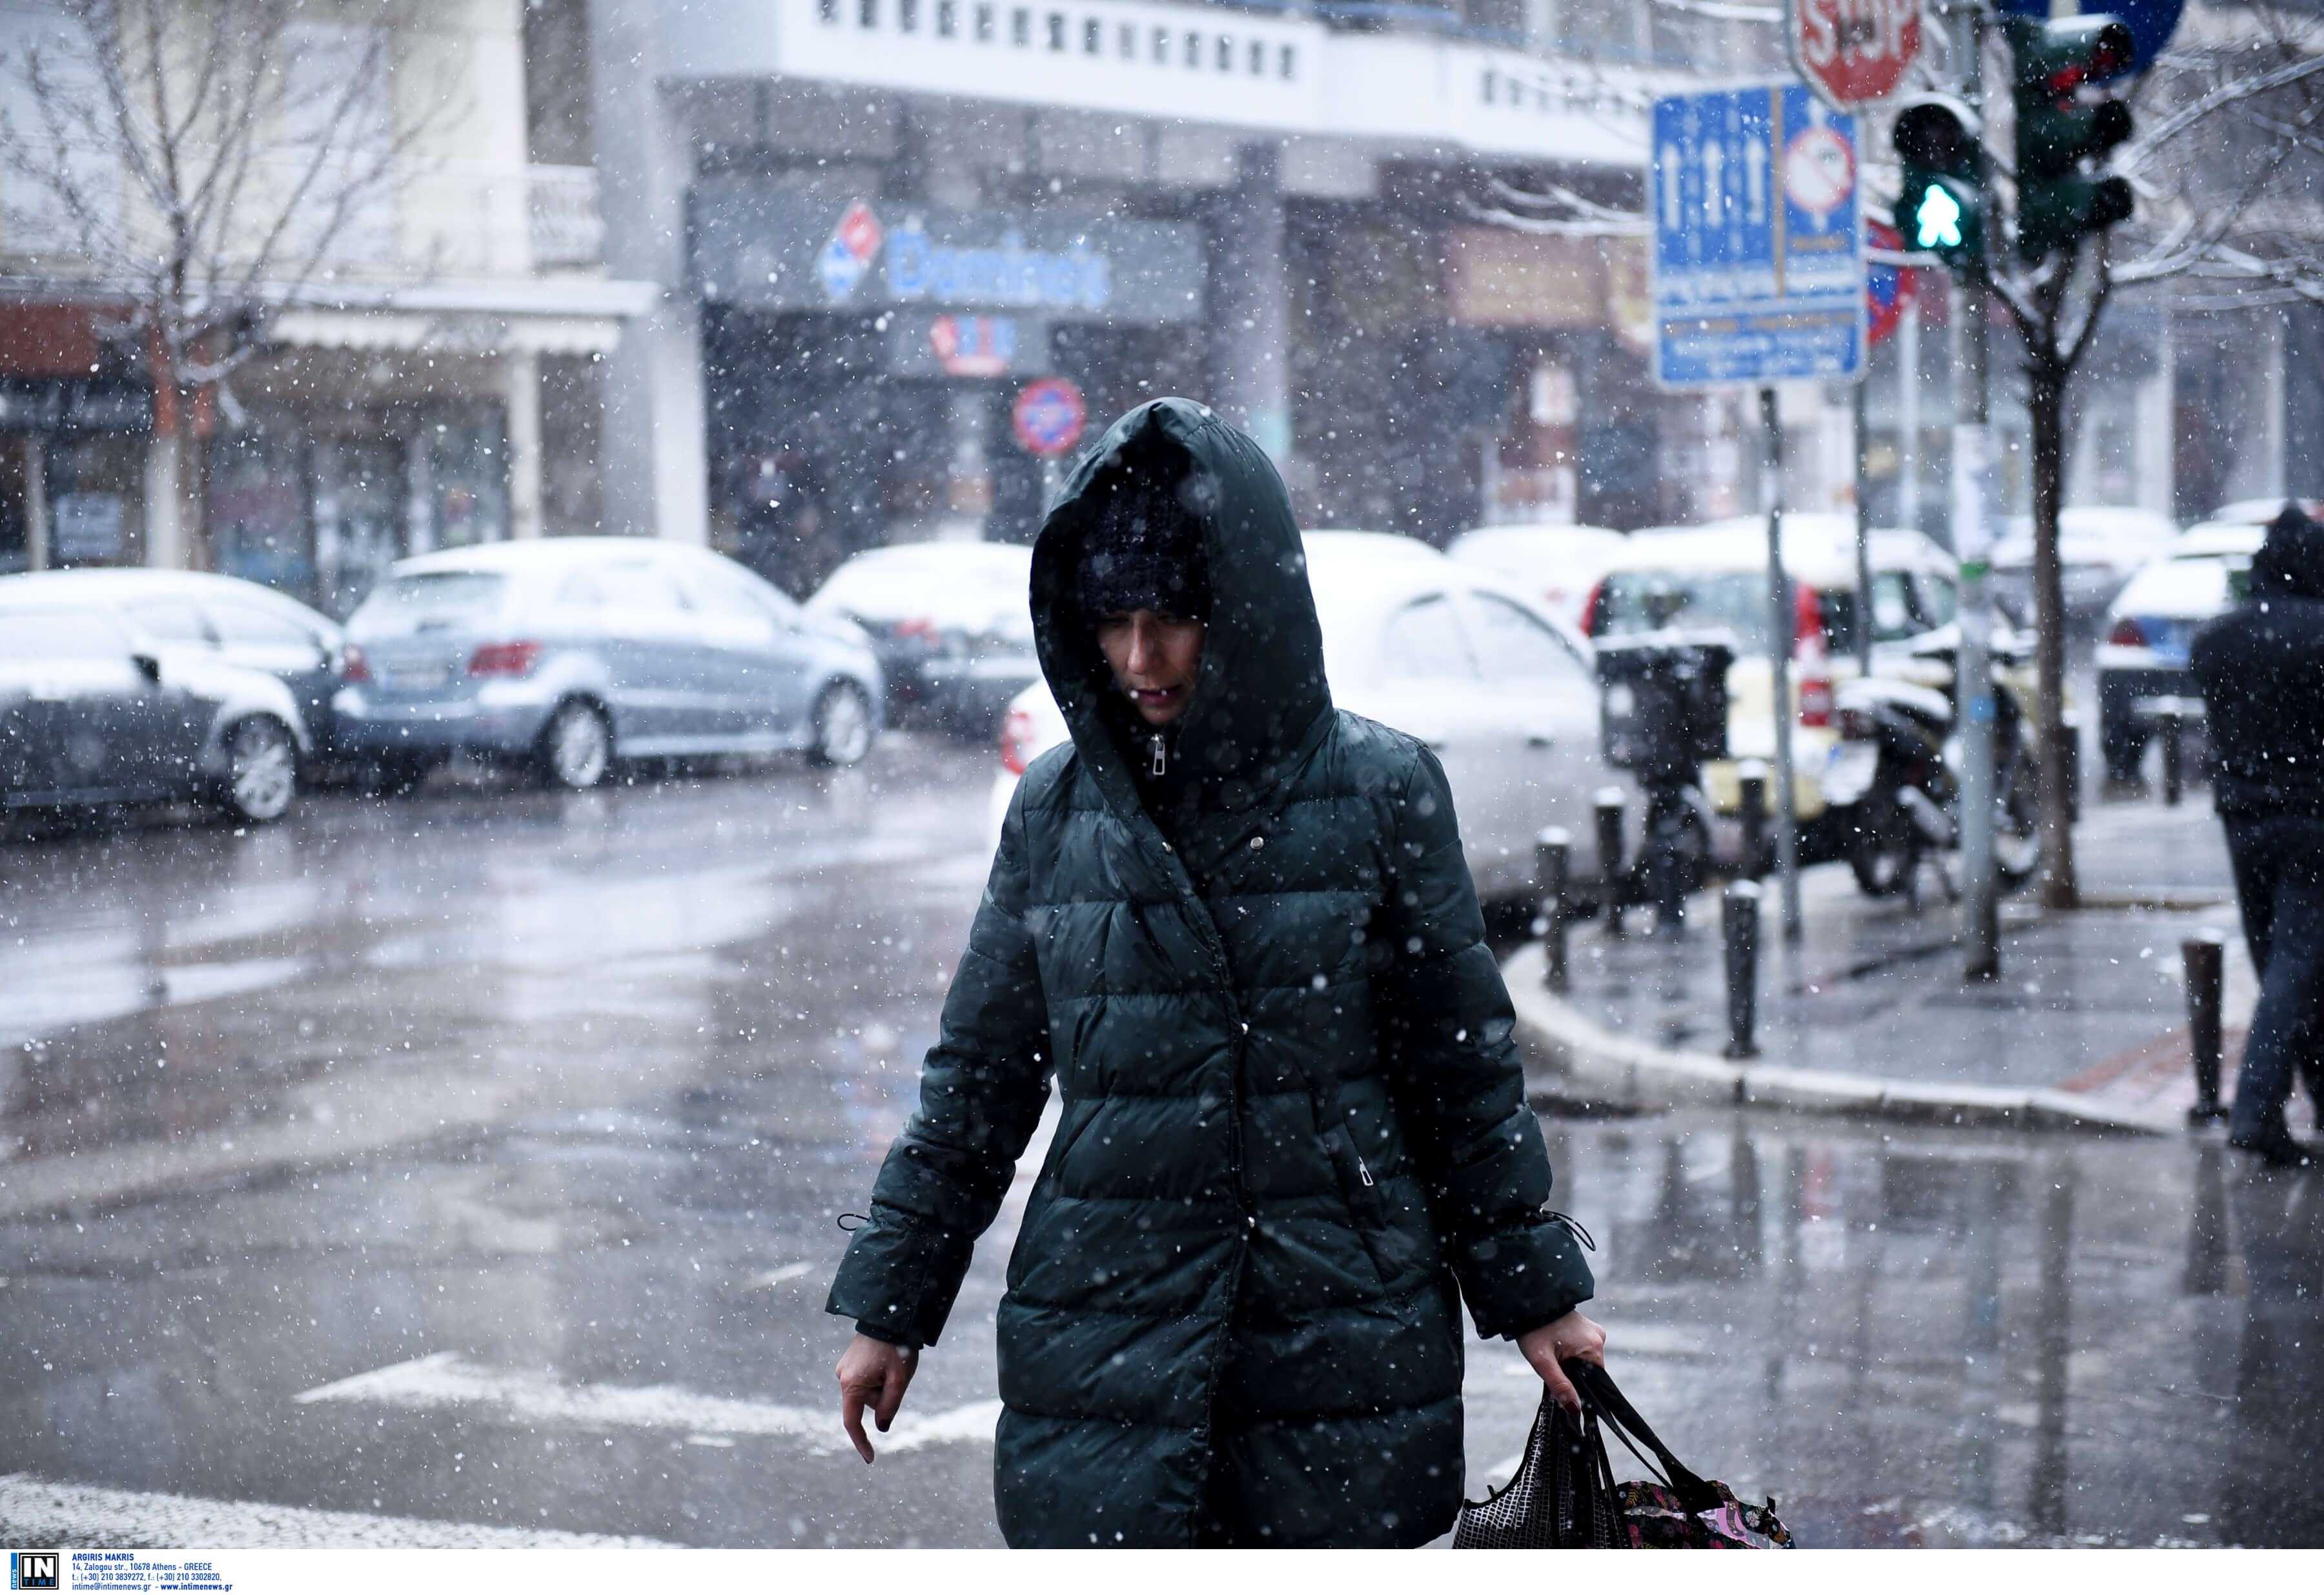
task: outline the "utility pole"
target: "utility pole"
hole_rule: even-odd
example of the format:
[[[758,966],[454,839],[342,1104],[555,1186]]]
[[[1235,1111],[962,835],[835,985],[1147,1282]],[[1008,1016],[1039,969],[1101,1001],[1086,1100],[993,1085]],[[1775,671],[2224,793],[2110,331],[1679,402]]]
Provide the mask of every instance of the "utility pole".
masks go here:
[[[1795,712],[1790,696],[1790,655],[1796,627],[1782,554],[1782,523],[1784,512],[1782,434],[1776,388],[1764,385],[1759,392],[1766,448],[1763,496],[1767,519],[1769,628],[1768,644],[1775,731],[1776,802],[1776,859],[1782,898],[1783,936],[1787,942],[1800,941],[1803,931],[1798,870],[1796,804],[1794,769],[1792,724]]]
[[[1986,266],[1981,261],[1976,269],[1955,276],[1953,314],[1957,392],[1951,479],[1951,526],[1954,556],[1959,562],[1956,730],[1962,749],[1961,798],[1962,940],[1966,950],[1964,980],[1974,983],[1999,978],[1997,885],[1995,853],[1996,705],[1990,652],[1992,610],[1988,586],[1990,554],[1995,537],[1997,492],[1989,424]],[[1982,121],[1984,22],[1978,7],[1962,13],[1968,68],[1967,97]],[[1982,139],[1977,143],[1982,188],[1987,176]]]
[[[1867,392],[1869,382],[1869,372],[1853,386],[1851,395],[1855,471],[1853,496],[1857,591],[1857,613],[1853,636],[1860,675],[1868,678],[1873,672],[1873,651],[1871,529],[1867,498],[1869,475],[1869,445]]]

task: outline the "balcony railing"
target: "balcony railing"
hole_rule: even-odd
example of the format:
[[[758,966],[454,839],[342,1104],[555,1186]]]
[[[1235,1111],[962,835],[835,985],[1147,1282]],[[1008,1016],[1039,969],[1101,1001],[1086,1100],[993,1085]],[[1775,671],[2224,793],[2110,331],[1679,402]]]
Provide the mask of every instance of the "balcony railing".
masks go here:
[[[534,264],[541,268],[595,265],[602,260],[604,225],[599,207],[597,172],[591,167],[533,166],[526,170],[530,245]]]

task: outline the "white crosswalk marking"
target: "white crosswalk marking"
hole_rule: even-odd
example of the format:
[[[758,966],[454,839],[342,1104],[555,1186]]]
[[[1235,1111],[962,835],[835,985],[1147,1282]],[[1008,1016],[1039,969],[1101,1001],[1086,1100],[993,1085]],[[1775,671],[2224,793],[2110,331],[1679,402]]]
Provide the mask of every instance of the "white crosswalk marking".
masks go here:
[[[625,1387],[562,1384],[546,1375],[480,1367],[445,1351],[367,1372],[301,1392],[298,1403],[358,1402],[419,1410],[462,1406],[486,1408],[523,1422],[565,1424],[579,1427],[670,1429],[700,1435],[777,1436],[798,1441],[810,1452],[835,1452],[848,1448],[835,1406],[807,1407],[710,1396],[672,1386]],[[1002,1404],[991,1399],[921,1416],[901,1415],[890,1432],[874,1442],[882,1454],[953,1442],[991,1440]]]
[[[89,1487],[44,1480],[27,1474],[0,1474],[0,1537],[19,1544],[72,1545],[80,1548],[166,1546],[216,1548],[654,1548],[669,1543],[652,1539],[567,1533],[463,1522],[390,1517]]]

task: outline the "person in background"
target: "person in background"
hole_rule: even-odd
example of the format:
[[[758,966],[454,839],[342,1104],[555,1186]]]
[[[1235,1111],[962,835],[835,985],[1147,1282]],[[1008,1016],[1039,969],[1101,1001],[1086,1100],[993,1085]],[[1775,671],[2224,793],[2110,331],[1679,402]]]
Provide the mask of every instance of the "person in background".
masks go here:
[[[1558,1400],[1579,1407],[1561,1360],[1601,1360],[1604,1332],[1576,1310],[1594,1291],[1571,1222],[1547,1210],[1552,1174],[1513,1046],[1513,1013],[1484,930],[1443,770],[1417,740],[1333,707],[1302,546],[1284,485],[1261,449],[1201,405],[1162,399],[1122,417],[1079,468],[1036,543],[1030,595],[1041,662],[1073,739],[1034,762],[1017,790],[911,1120],[890,1151],[827,1303],[857,1326],[837,1368],[844,1422],[867,1462],[866,1407],[884,1431],[946,1321],[978,1236],[992,1222],[1056,1079],[1063,1110],[1024,1212],[996,1325],[1001,1399],[994,1465],[999,1526],[1010,1545],[1418,1545],[1451,1528],[1463,1489],[1462,1301],[1482,1335],[1512,1338]]]
[[[2230,1143],[2283,1166],[2312,1164],[2316,1152],[2292,1137],[2284,1111],[2296,1072],[2304,1075],[2320,1117],[2324,1115],[2324,530],[2289,504],[2269,526],[2264,544],[2253,559],[2244,602],[2197,632],[2190,661],[2206,701],[2215,806],[2225,827],[2250,957],[2261,981],[2261,995],[2248,1032],[2231,1113]]]

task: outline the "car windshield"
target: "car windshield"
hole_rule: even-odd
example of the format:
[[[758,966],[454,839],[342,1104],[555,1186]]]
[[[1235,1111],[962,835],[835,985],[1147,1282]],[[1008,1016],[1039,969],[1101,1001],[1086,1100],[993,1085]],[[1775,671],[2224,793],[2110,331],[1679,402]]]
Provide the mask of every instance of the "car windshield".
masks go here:
[[[470,571],[432,571],[396,576],[374,592],[350,621],[350,626],[375,635],[419,631],[477,617],[498,608],[507,580],[498,573]]]
[[[878,550],[850,561],[833,575],[816,596],[818,610],[835,610],[876,623],[926,618],[943,625],[1031,639],[1028,595],[1030,549],[984,545],[926,545]]]
[[[1738,653],[1764,650],[1767,602],[1766,577],[1756,572],[1713,572],[1631,571],[1610,574],[1604,580],[1593,615],[1593,635],[1603,638],[1636,635],[1667,630],[1729,633]]]

